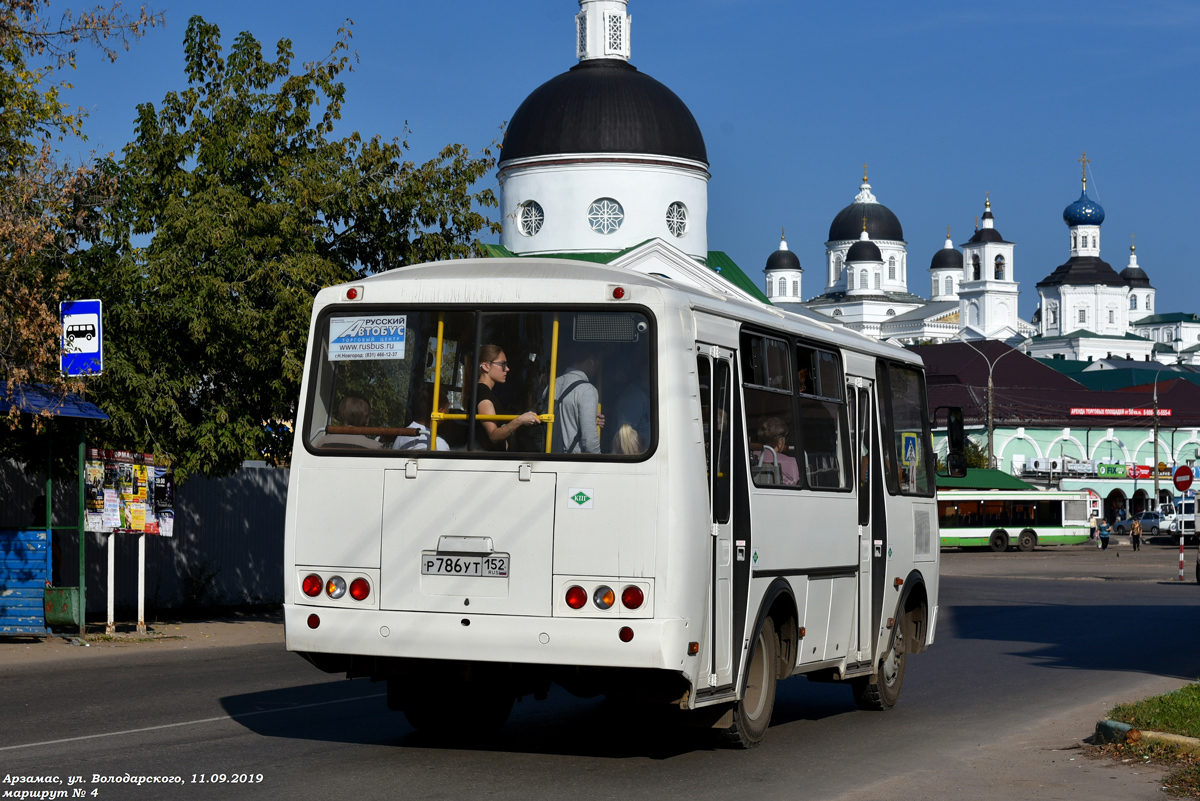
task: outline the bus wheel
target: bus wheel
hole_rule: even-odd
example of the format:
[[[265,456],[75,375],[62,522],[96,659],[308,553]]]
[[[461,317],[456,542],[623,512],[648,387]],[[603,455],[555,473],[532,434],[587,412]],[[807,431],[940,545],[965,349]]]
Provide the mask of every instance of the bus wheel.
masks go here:
[[[1021,552],[1030,552],[1034,550],[1036,543],[1036,535],[1034,531],[1027,529],[1020,533],[1018,541],[1018,547]]]
[[[873,711],[883,711],[892,708],[898,701],[906,667],[905,632],[908,627],[907,617],[902,613],[895,623],[895,632],[890,649],[880,662],[875,676],[851,679],[851,685],[858,708]]]
[[[741,699],[735,703],[732,712],[733,721],[730,727],[722,731],[722,737],[727,744],[743,748],[753,748],[761,742],[769,726],[776,695],[778,642],[773,620],[766,616],[754,641],[754,647],[747,665],[745,682]]]
[[[1000,553],[1008,551],[1010,543],[1007,532],[997,529],[990,534],[989,542],[989,546],[993,552]]]

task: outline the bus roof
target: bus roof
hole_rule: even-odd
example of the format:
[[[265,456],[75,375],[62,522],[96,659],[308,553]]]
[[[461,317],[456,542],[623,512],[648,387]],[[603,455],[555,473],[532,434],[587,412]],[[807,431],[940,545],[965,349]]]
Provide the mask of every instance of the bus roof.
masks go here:
[[[364,303],[544,304],[586,302],[590,296],[573,291],[578,284],[600,282],[626,287],[628,302],[690,307],[707,313],[770,328],[783,329],[855,351],[920,365],[921,359],[906,349],[879,341],[833,324],[826,324],[758,302],[723,279],[696,265],[705,274],[706,287],[619,267],[567,259],[527,258],[484,258],[425,263],[392,269],[374,276],[324,289],[317,295],[314,312],[324,306],[340,302],[347,286],[362,286]],[[594,302],[612,302],[606,292],[597,292]]]
[[[1051,490],[1014,491],[969,489],[949,490],[939,488],[937,494],[938,500],[1021,500],[1033,502],[1049,500],[1086,500],[1089,496],[1085,491]]]

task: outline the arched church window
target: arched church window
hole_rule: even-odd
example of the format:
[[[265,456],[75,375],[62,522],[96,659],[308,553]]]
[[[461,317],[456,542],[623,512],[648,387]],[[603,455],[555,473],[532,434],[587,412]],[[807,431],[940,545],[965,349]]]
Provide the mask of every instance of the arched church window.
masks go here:
[[[1078,245],[1077,244],[1077,238],[1075,234],[1072,234],[1072,246],[1071,244],[1072,249],[1077,249]]]
[[[1005,276],[1005,260],[1002,255],[998,255],[995,259],[994,266],[994,278],[997,280],[1004,280]]]
[[[1056,311],[1051,308],[1048,312],[1048,323],[1053,326],[1056,322]]]
[[[843,265],[842,257],[839,255],[834,257],[835,276],[834,274],[834,280],[836,281],[840,280],[842,275]]]
[[[778,281],[778,289],[777,294],[780,296],[786,296],[786,279],[780,278]]]
[[[1145,309],[1148,311],[1152,310],[1153,298],[1151,295],[1147,295],[1145,302]]]
[[[940,284],[939,279],[935,276],[932,280],[932,296],[936,296],[939,294]]]
[[[1088,246],[1088,235],[1083,234],[1081,238],[1082,240],[1082,247],[1086,249]]]
[[[687,230],[688,218],[686,206],[681,202],[677,201],[670,204],[666,213],[666,222],[668,229],[672,235],[678,238],[683,236]]]
[[[799,280],[793,280],[792,285],[792,297],[799,297]]]
[[[945,294],[949,295],[954,293],[953,284],[953,279],[951,276],[947,276],[945,280]]]
[[[544,222],[544,210],[536,201],[530,200],[521,204],[518,209],[518,231],[525,236],[534,236],[539,232]]]
[[[610,198],[600,198],[592,203],[588,211],[588,222],[593,231],[605,235],[613,233],[619,229],[623,221],[624,214],[621,204]]]
[[[1134,294],[1130,294],[1130,301],[1129,308],[1132,310],[1136,310],[1138,307],[1137,296]]]
[[[895,280],[896,276],[896,260],[894,256],[890,256],[889,259],[889,263],[888,270],[889,280]]]
[[[973,280],[980,280],[981,276],[981,263],[978,254],[973,254],[972,258],[973,276]]]
[[[862,289],[867,289],[869,286],[868,279],[868,275],[867,271],[863,270],[859,272],[859,287]]]
[[[854,290],[854,274],[852,270],[847,271],[847,290]]]
[[[881,285],[881,276],[878,272],[874,274],[874,289],[880,289]]]

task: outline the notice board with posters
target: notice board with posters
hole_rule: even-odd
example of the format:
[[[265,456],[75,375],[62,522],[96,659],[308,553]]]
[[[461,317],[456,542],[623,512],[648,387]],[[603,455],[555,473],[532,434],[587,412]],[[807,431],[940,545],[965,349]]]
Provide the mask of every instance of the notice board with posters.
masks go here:
[[[155,460],[154,454],[92,449],[88,449],[85,467],[85,497],[86,529],[91,532],[148,534],[173,537],[174,507],[174,478],[169,464]]]

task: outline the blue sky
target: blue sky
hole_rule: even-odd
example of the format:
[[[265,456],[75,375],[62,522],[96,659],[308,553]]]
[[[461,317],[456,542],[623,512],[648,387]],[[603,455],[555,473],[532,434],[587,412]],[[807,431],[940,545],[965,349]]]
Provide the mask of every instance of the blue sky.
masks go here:
[[[669,86],[688,104],[704,132],[711,164],[709,247],[724,250],[756,279],[785,225],[790,246],[802,260],[806,298],[824,291],[824,244],[833,215],[853,199],[867,162],[874,193],[900,217],[909,246],[909,291],[929,296],[928,264],[950,225],[956,244],[969,238],[989,191],[999,232],[1017,244],[1013,266],[1022,286],[1021,312],[1027,319],[1037,304],[1035,284],[1068,258],[1068,234],[1060,214],[1080,193],[1080,151],[1092,159],[1088,194],[1103,204],[1102,257],[1120,271],[1128,260],[1130,234],[1137,234],[1138,260],[1159,292],[1158,311],[1200,311],[1200,285],[1195,278],[1197,226],[1191,196],[1200,179],[1197,151],[1200,110],[1195,85],[1200,69],[1200,4],[1186,0],[990,3],[921,2],[801,3],[794,0],[631,0],[633,64]],[[355,72],[347,77],[348,97],[340,132],[400,137],[407,121],[413,159],[425,160],[450,141],[487,147],[530,90],[574,64],[574,0],[493,3],[469,0],[322,3],[198,0],[152,5],[168,18],[113,64],[82,52],[69,100],[89,110],[87,147],[116,152],[131,138],[136,105],[184,87],[182,39],[189,17],[197,13],[220,26],[227,46],[239,30],[249,30],[272,52],[278,38],[292,38],[298,62],[324,57],[347,16],[354,20]]]

